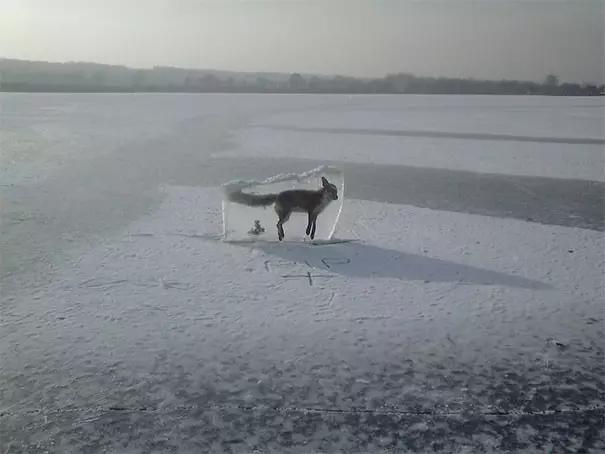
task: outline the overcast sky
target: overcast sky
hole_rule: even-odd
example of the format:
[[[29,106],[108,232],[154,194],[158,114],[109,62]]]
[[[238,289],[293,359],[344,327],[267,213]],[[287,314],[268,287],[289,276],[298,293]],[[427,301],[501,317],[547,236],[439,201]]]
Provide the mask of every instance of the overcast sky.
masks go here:
[[[141,67],[158,65],[250,71],[268,71],[379,76],[393,72],[411,72],[418,75],[541,80],[552,71],[565,81],[604,83],[605,50],[604,44],[605,0],[0,0],[0,57],[56,61],[91,61]]]

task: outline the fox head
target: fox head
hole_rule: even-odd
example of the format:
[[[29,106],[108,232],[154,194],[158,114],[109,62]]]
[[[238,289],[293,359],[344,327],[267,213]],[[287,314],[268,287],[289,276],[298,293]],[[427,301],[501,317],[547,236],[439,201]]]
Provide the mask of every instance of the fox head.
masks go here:
[[[337,187],[333,184],[329,182],[326,178],[322,176],[322,178],[321,178],[324,191],[324,193],[328,196],[330,200],[338,200],[338,194]]]

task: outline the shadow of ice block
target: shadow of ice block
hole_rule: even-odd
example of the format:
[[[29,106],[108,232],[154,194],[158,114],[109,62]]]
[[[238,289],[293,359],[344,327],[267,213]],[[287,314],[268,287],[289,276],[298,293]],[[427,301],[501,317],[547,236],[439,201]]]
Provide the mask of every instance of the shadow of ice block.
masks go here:
[[[297,189],[307,189],[316,190],[320,188],[322,175],[338,188],[338,200],[332,201],[318,217],[315,240],[330,240],[335,231],[342,208],[344,191],[344,179],[342,171],[332,167],[322,166],[300,174],[282,174],[259,181],[250,180],[246,181],[233,181],[223,185],[222,215],[223,219],[223,239],[227,241],[278,241],[277,226],[278,217],[272,204],[267,206],[252,207],[228,200],[227,193],[231,191],[238,190],[253,194],[276,194],[284,190]],[[285,240],[292,241],[302,241],[306,236],[306,230],[308,218],[306,213],[292,213],[290,219],[284,224]]]

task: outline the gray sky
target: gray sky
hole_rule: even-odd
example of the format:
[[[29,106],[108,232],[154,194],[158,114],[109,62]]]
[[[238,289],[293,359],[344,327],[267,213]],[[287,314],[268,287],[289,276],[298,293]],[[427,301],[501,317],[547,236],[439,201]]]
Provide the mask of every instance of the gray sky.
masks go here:
[[[581,82],[605,82],[605,59],[604,40],[605,0],[51,0],[0,0],[0,56],[53,61],[90,61],[145,67],[158,65],[250,71],[304,72],[364,76],[380,76],[392,72],[411,72],[419,75],[542,80],[547,73],[554,72],[563,80]]]

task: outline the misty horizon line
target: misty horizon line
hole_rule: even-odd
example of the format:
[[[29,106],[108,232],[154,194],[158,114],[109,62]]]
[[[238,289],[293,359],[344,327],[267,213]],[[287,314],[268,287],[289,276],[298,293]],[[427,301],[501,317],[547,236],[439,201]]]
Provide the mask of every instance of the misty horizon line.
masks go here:
[[[423,79],[440,79],[482,81],[511,81],[541,83],[550,75],[557,75],[553,73],[546,73],[541,80],[517,78],[482,78],[469,75],[462,76],[448,75],[437,75],[419,74],[409,71],[394,71],[375,76],[360,76],[352,74],[338,73],[327,73],[308,71],[256,70],[237,70],[218,68],[179,66],[163,64],[155,64],[151,66],[133,66],[122,64],[80,60],[66,60],[62,61],[44,60],[35,60],[0,56],[0,62],[5,61],[34,64],[65,65],[87,65],[136,71],[152,71],[156,69],[163,69],[184,71],[248,75],[269,75],[290,76],[295,73],[307,77],[338,78],[348,78],[366,81],[379,79],[397,75],[408,75]],[[605,77],[600,81],[579,81],[565,80],[560,83],[601,86],[605,84]]]
[[[452,94],[581,96],[596,96],[605,94],[605,85],[584,84],[561,82],[555,74],[549,74],[540,82],[504,79],[492,80],[470,78],[426,77],[417,76],[411,73],[392,73],[378,78],[359,78],[351,76],[277,72],[252,72],[206,69],[196,69],[168,66],[155,66],[149,69],[90,62],[68,62],[64,63],[0,58],[0,92],[52,92],[77,93],[108,92],[240,93],[361,94]]]

